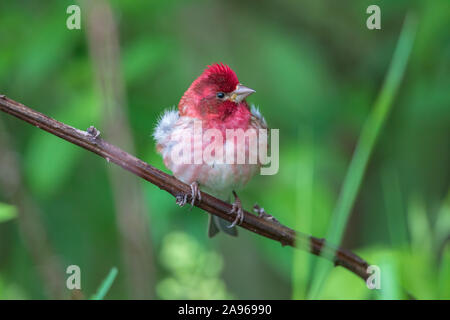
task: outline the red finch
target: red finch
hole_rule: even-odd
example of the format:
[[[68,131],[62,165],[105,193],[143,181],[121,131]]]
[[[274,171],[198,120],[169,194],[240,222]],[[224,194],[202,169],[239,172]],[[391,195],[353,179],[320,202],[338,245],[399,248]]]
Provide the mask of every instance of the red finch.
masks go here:
[[[242,222],[243,214],[241,203],[234,190],[243,187],[260,168],[259,158],[257,162],[222,161],[223,154],[219,154],[220,149],[227,151],[233,147],[237,156],[244,154],[247,160],[258,153],[246,138],[241,139],[226,134],[232,129],[239,133],[253,128],[258,133],[258,129],[267,129],[266,122],[256,107],[250,107],[244,99],[255,91],[240,84],[234,71],[226,65],[220,64],[215,64],[210,66],[195,80],[184,94],[178,105],[178,110],[166,110],[159,120],[153,135],[157,143],[157,151],[162,155],[165,165],[173,172],[174,176],[191,186],[191,206],[196,200],[201,201],[199,188],[225,201],[229,201],[232,193],[236,196],[231,213],[236,213],[237,217],[231,225],[226,221],[215,216],[209,218],[208,236],[213,237],[220,229],[231,235],[237,235],[236,224]],[[175,146],[182,146],[190,153],[184,162],[175,161],[174,157],[179,154],[175,150]],[[193,158],[197,151],[205,152],[208,150],[214,161],[204,161],[205,155],[201,156],[199,161]],[[203,132],[210,130],[213,134],[196,135],[194,132],[199,123]],[[187,195],[177,197],[177,203],[182,206],[186,203]],[[180,143],[179,138],[185,139]],[[216,148],[211,152],[212,147]]]

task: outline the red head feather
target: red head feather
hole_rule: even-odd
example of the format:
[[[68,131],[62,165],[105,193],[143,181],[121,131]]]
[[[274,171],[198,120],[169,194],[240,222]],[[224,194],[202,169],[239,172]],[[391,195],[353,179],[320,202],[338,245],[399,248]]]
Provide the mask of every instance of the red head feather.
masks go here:
[[[218,89],[226,93],[231,92],[236,89],[236,87],[239,83],[238,79],[234,71],[227,65],[221,64],[214,64],[209,66],[202,74],[201,78],[207,79],[207,81],[216,85],[217,85]]]
[[[228,100],[222,100],[217,97],[217,93],[222,92],[227,94],[234,91],[239,83],[238,79],[234,71],[228,66],[221,63],[209,66],[204,71],[191,85],[182,97],[178,106],[179,110],[181,116],[187,116],[199,119],[206,120],[204,125],[221,129],[241,127],[245,128],[249,124],[250,114],[248,106],[245,100],[238,103]]]

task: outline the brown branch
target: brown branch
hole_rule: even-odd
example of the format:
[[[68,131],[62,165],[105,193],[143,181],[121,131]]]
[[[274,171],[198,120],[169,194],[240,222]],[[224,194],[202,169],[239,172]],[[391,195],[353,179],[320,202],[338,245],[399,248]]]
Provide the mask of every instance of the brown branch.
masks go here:
[[[48,117],[4,96],[0,96],[0,110],[16,117],[48,132],[92,152],[146,180],[176,197],[185,194],[190,194],[190,186],[167,174],[100,138],[95,134],[96,130],[82,131]],[[295,231],[277,222],[262,218],[245,211],[241,227],[270,239],[278,241],[282,244],[306,250],[313,254],[329,259],[337,266],[342,266],[365,280],[371,275],[367,273],[368,263],[350,251],[328,245],[324,240]],[[231,205],[216,198],[206,193],[201,192],[202,201],[194,205],[214,215],[231,222],[236,218],[235,214],[230,214]]]

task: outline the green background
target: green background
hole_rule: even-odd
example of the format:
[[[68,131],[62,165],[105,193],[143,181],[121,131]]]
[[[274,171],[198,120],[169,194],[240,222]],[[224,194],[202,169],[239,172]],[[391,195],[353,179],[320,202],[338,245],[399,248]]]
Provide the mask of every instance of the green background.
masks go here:
[[[124,86],[122,109],[131,134],[136,156],[167,172],[155,148],[151,134],[159,116],[166,108],[177,105],[183,93],[208,64],[220,61],[233,67],[242,83],[257,91],[247,100],[259,106],[270,127],[280,129],[280,171],[274,176],[256,176],[239,195],[247,210],[256,202],[284,224],[317,237],[326,237],[344,180],[353,178],[346,175],[360,134],[381,89],[399,39],[406,13],[411,13],[418,26],[414,43],[402,81],[372,152],[348,220],[338,231],[344,232],[342,245],[381,268],[381,290],[368,290],[362,280],[343,268],[334,268],[312,297],[309,289],[317,277],[319,259],[241,229],[239,239],[221,235],[211,240],[206,237],[207,215],[198,209],[178,208],[173,197],[147,182],[136,179],[144,203],[151,263],[143,268],[148,289],[145,294],[136,294],[127,276],[124,248],[120,243],[120,224],[129,222],[117,219],[113,190],[108,168],[114,166],[90,153],[0,112],[0,133],[15,156],[14,165],[22,177],[19,195],[11,196],[6,183],[0,185],[0,299],[44,299],[56,297],[46,288],[53,275],[42,277],[46,264],[39,250],[50,250],[50,257],[65,282],[67,265],[78,265],[81,269],[82,297],[92,297],[113,266],[118,268],[118,274],[105,298],[209,299],[213,298],[264,299],[302,299],[307,297],[337,299],[404,299],[413,296],[419,299],[450,299],[450,196],[449,192],[450,134],[450,8],[448,0],[414,1],[201,1],[169,0],[165,1],[110,1],[120,46],[118,79]],[[0,5],[0,93],[59,120],[82,129],[95,125],[106,140],[103,90],[96,77],[97,67],[89,48],[88,2],[78,2],[81,8],[81,30],[68,30],[66,8],[74,1],[2,1]],[[49,241],[33,255],[24,237],[36,224],[27,225],[22,210],[37,219]],[[366,8],[377,3],[381,9],[381,30],[368,30]],[[3,180],[14,184],[16,180],[4,156],[0,168]],[[64,298],[73,295],[59,282]]]

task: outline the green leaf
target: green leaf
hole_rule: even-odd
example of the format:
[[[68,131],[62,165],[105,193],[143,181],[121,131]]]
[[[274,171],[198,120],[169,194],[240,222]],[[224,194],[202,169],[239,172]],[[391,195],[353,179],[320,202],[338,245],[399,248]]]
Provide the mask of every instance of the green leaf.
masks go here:
[[[402,293],[401,288],[399,284],[399,273],[397,263],[397,258],[395,254],[388,252],[380,261],[379,265],[381,272],[381,289],[374,292],[379,293],[379,297],[383,300],[391,300],[402,299]]]
[[[1,203],[0,204],[0,223],[8,221],[17,217],[17,209],[15,206],[7,204]]]
[[[435,242],[438,247],[442,245],[446,240],[450,233],[450,190],[442,204],[440,209],[438,212],[434,226],[435,238]]]
[[[441,264],[439,274],[439,298],[449,300],[450,298],[450,245],[447,245],[443,252]]]

